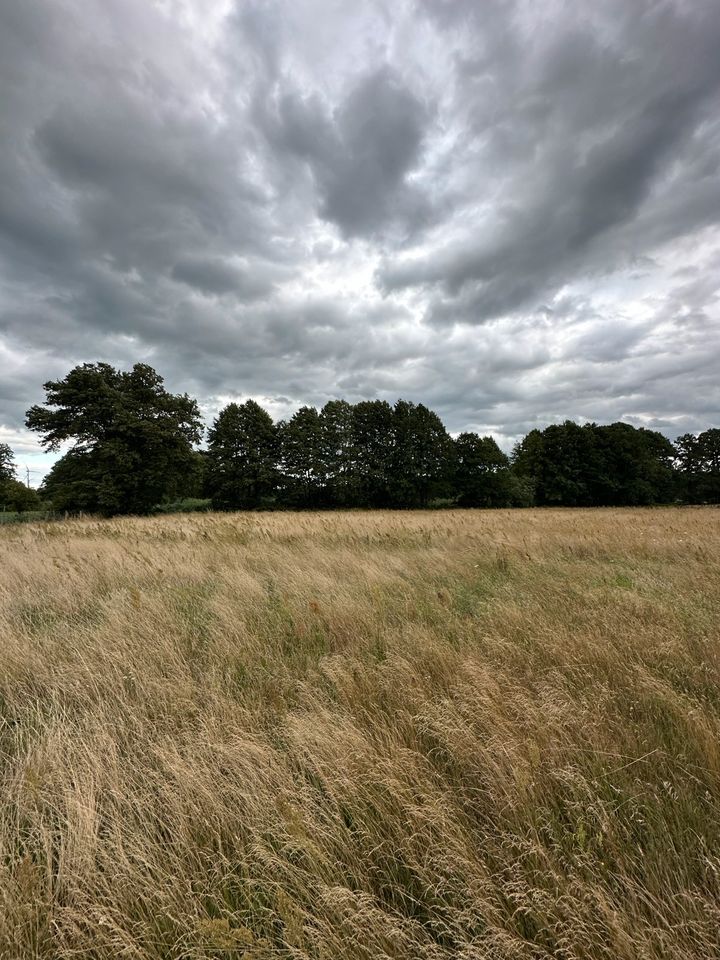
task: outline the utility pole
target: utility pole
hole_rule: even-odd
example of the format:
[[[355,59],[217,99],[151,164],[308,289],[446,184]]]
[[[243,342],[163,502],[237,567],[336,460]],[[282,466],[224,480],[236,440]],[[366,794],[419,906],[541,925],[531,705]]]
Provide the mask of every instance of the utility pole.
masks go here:
[[[30,470],[28,466],[26,465],[25,469],[26,473],[26,485],[29,490],[30,488]]]

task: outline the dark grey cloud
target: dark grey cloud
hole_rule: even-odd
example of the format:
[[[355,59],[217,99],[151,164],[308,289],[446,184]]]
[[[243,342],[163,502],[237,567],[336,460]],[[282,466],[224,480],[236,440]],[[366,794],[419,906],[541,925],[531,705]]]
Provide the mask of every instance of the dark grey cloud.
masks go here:
[[[271,269],[260,269],[256,263],[252,272],[245,266],[221,260],[201,257],[187,257],[175,263],[171,271],[172,278],[198,290],[207,295],[232,293],[247,302],[266,297],[272,292],[274,285],[271,278],[274,273],[279,276],[278,272]]]
[[[229,397],[255,396],[279,417],[305,402],[403,396],[434,405],[452,429],[490,430],[507,446],[528,428],[568,417],[652,424],[670,434],[720,423],[720,305],[720,8],[714,0],[653,0],[528,4],[506,0],[422,0],[345,5],[321,0],[81,0],[0,0],[0,438],[27,457],[33,442],[22,431],[24,409],[42,398],[41,383],[83,360],[151,361],[175,388],[196,393],[209,416]]]
[[[258,113],[271,145],[307,161],[318,192],[320,217],[337,225],[344,237],[373,236],[393,224],[406,229],[417,227],[428,217],[429,199],[408,183],[406,177],[418,165],[424,133],[428,120],[428,107],[386,66],[360,79],[332,113],[317,95],[302,98],[292,91],[282,93],[274,105],[258,105]]]
[[[379,272],[379,282],[388,293],[414,285],[437,290],[430,301],[429,318],[437,323],[480,322],[536,302],[570,275],[603,271],[655,244],[717,220],[719,209],[717,170],[720,140],[715,120],[720,89],[720,8],[711,3],[692,8],[666,3],[608,4],[622,28],[618,35],[599,30],[592,18],[527,42],[524,57],[520,47],[521,30],[507,39],[511,15],[498,28],[511,61],[489,60],[485,51],[474,60],[457,60],[457,97],[464,100],[468,126],[463,133],[473,169],[500,193],[488,217],[471,218],[458,239],[433,245],[427,255],[398,260],[390,257]],[[468,4],[462,31],[484,34],[486,24],[477,5]],[[452,12],[434,3],[427,6],[451,30],[464,4],[451,4]],[[694,208],[689,219],[676,216],[680,195]],[[458,203],[476,202],[476,197],[466,190]],[[476,88],[473,77],[485,81]]]
[[[423,201],[420,195],[415,196],[404,180],[405,176],[416,164],[423,134],[425,111],[417,98],[385,69],[366,78],[351,93],[338,111],[337,124],[340,135],[341,152],[338,162],[327,163],[325,158],[319,158],[316,164],[316,174],[322,187],[323,201],[320,211],[322,216],[338,224],[347,235],[371,233],[385,221],[399,215],[417,215],[422,211]]]

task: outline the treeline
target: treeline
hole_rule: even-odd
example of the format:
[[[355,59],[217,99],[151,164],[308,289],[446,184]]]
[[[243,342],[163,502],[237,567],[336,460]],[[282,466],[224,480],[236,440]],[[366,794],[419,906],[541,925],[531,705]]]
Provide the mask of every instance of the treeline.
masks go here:
[[[509,505],[524,496],[508,460],[492,438],[466,433],[453,440],[436,414],[423,405],[400,400],[393,406],[384,401],[366,401],[352,405],[341,400],[328,402],[321,410],[303,406],[287,421],[276,424],[255,401],[228,405],[218,416],[209,431],[205,467],[205,490],[217,508],[248,508],[276,503],[297,508],[348,507],[424,507],[441,499],[469,506]]]
[[[21,513],[38,509],[40,505],[40,498],[37,492],[23,484],[17,477],[12,451],[9,445],[0,442],[0,513],[7,511]]]
[[[250,508],[278,503],[292,507],[426,507],[434,502],[468,507],[648,505],[681,501],[720,502],[720,429],[680,438],[676,447],[661,433],[619,422],[609,425],[565,423],[530,432],[507,457],[492,437],[467,432],[451,438],[438,416],[423,405],[400,400],[393,406],[384,401],[367,401],[352,405],[344,401],[330,401],[320,410],[303,406],[289,421],[276,424],[255,401],[229,405],[218,415],[209,432],[204,474],[205,491],[217,509]]]
[[[26,422],[50,451],[71,444],[46,477],[39,496],[57,511],[103,513],[145,513],[183,497],[207,497],[215,509],[469,507],[646,505],[677,502],[720,502],[720,430],[712,429],[671,442],[660,433],[619,422],[608,425],[565,423],[530,432],[508,457],[492,438],[466,432],[452,438],[435,412],[422,405],[399,399],[394,405],[378,400],[352,404],[337,399],[319,409],[303,406],[288,420],[277,423],[254,400],[226,405],[208,430],[207,450],[198,449],[203,430],[197,402],[186,394],[172,395],[165,390],[162,378],[149,366],[137,363],[130,372],[101,363],[77,366],[62,380],[45,383],[46,405],[29,409]],[[3,476],[16,484],[6,463]]]

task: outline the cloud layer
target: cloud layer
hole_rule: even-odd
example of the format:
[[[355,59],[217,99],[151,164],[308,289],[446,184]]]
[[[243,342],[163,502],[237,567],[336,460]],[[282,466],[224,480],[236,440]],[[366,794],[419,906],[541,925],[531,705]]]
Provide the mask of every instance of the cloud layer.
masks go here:
[[[714,0],[652,0],[529,4],[507,0],[380,0],[356,6],[324,0],[55,0],[0,1],[0,440],[11,441],[24,464],[37,448],[22,428],[24,409],[42,399],[42,382],[85,360],[151,361],[175,388],[194,392],[210,415],[229,398],[255,397],[277,416],[333,397],[423,400],[439,412],[450,428],[492,432],[506,448],[531,427],[567,417],[653,425],[670,435],[720,424],[720,269],[720,8]]]

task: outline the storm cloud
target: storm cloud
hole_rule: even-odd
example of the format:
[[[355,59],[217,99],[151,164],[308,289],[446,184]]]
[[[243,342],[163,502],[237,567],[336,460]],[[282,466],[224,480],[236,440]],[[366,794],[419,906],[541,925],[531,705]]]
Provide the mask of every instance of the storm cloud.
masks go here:
[[[527,4],[505,0],[382,0],[354,5],[320,0],[23,0],[0,0],[0,438],[40,474],[48,463],[22,425],[26,408],[42,399],[42,383],[82,361],[151,362],[172,387],[197,394],[208,417],[230,398],[254,397],[277,416],[336,397],[422,400],[438,411],[451,429],[490,432],[507,448],[530,427],[569,417],[650,425],[672,435],[720,424],[720,282],[720,8],[714,0],[653,0]]]

